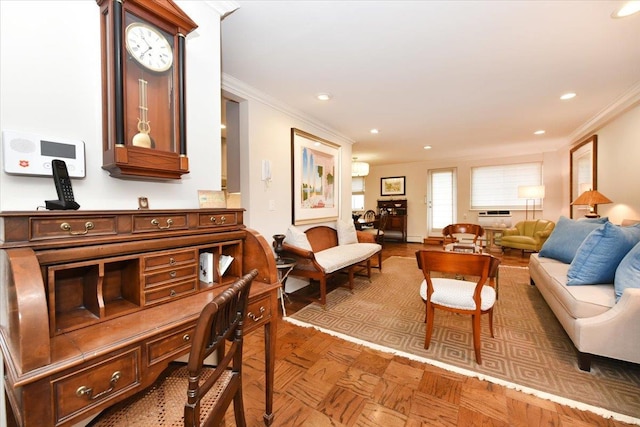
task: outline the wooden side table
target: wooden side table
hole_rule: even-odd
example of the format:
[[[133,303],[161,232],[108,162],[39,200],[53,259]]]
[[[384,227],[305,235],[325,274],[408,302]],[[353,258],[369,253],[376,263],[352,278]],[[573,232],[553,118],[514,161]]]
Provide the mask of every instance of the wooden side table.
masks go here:
[[[503,231],[506,230],[506,227],[488,226],[484,226],[486,237],[487,241],[486,248],[488,252],[493,252],[502,253],[503,250],[501,246],[497,245],[495,241],[496,234],[502,234]]]

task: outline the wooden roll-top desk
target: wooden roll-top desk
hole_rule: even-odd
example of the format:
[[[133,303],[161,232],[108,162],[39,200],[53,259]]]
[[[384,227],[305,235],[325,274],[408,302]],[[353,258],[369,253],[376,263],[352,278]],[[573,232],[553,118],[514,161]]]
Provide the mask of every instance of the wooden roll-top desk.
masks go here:
[[[260,234],[243,226],[243,209],[199,209],[195,210],[68,211],[0,212],[2,244],[0,248],[0,348],[4,359],[6,395],[16,422],[22,426],[55,426],[72,425],[149,386],[172,361],[188,352],[196,320],[203,306],[232,282],[255,267],[260,273],[252,284],[245,332],[264,326],[265,333],[265,424],[272,422],[274,359],[279,287],[275,262],[271,248]],[[204,252],[213,253],[213,283],[199,280],[199,257]],[[217,267],[219,256],[231,255],[234,261],[222,275]]]

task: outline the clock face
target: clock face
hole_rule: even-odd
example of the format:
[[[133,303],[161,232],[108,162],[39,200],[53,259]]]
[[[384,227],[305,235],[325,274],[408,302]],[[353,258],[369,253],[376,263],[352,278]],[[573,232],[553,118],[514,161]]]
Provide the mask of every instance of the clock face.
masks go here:
[[[167,39],[155,28],[144,23],[136,22],[127,26],[126,31],[126,46],[127,50],[132,57],[143,66],[148,69],[155,72],[162,72],[168,70],[173,65],[173,53],[172,48]]]

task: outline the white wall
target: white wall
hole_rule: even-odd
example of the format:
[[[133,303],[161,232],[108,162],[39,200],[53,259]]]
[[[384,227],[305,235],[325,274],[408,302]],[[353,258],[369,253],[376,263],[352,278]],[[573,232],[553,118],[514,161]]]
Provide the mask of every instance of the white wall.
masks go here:
[[[292,223],[291,169],[291,129],[296,128],[339,145],[340,149],[341,177],[339,185],[340,191],[340,217],[351,222],[351,164],[352,142],[345,137],[323,126],[312,119],[283,105],[254,89],[228,76],[223,76],[223,87],[227,95],[240,103],[241,125],[241,180],[242,206],[246,209],[245,222],[248,226],[260,232],[270,243],[272,235],[286,232],[287,227]],[[272,164],[272,180],[267,183],[261,180],[261,160],[270,160]],[[309,226],[300,226],[303,230]]]
[[[102,167],[102,123],[100,28],[99,6],[93,1],[0,1],[0,128],[39,133],[48,136],[84,140],[86,147],[86,178],[72,180],[75,197],[83,210],[112,209],[136,209],[138,196],[148,197],[151,208],[197,208],[197,189],[220,190],[220,16],[203,2],[179,1],[179,5],[200,26],[187,39],[187,136],[190,171],[180,180],[162,182],[132,181],[113,178]],[[51,178],[15,176],[1,172],[0,177],[0,210],[35,210],[46,199],[56,199],[56,192]]]
[[[640,181],[640,105],[637,105],[598,131],[598,163],[597,190],[610,199],[614,203],[598,206],[598,211],[601,216],[608,216],[612,222],[619,223],[624,219],[640,219],[640,191],[637,186]]]

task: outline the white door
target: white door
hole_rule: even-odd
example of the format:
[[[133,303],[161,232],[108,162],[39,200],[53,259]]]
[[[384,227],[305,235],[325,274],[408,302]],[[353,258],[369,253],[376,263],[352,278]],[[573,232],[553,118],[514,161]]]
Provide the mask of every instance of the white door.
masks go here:
[[[450,168],[448,169],[437,169],[428,171],[428,192],[427,196],[428,200],[427,227],[429,236],[441,236],[443,227],[456,222],[456,168]]]

